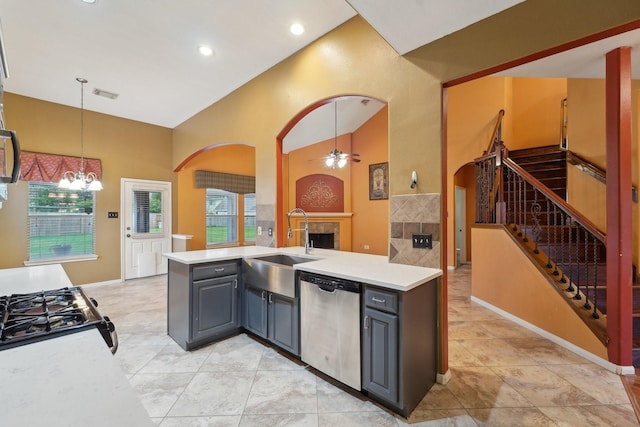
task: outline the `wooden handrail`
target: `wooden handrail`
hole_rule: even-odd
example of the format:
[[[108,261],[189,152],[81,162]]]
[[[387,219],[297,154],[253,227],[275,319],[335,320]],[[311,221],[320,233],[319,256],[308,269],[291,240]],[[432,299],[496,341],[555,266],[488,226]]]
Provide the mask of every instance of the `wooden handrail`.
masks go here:
[[[503,164],[507,166],[519,175],[532,186],[558,206],[558,208],[564,212],[579,223],[596,238],[603,243],[606,243],[606,235],[600,230],[586,217],[570,205],[565,202],[562,198],[549,189],[537,179],[512,160],[508,158],[503,159]]]
[[[567,161],[589,175],[601,182],[606,184],[606,171],[590,162],[579,155],[571,151],[567,151]]]
[[[490,140],[488,148],[483,153],[483,155],[494,152],[496,143],[496,137],[501,129],[502,120],[505,114],[504,108],[498,112],[498,117],[493,131]]]

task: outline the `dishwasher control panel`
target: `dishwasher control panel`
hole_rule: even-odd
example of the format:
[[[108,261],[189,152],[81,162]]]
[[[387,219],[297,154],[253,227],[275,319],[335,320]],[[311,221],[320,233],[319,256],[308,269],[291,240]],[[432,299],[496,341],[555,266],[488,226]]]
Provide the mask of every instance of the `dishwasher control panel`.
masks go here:
[[[300,273],[300,280],[317,285],[322,289],[326,291],[332,292],[336,290],[359,293],[361,292],[361,285],[360,283],[348,280],[335,278],[313,274],[305,273]]]

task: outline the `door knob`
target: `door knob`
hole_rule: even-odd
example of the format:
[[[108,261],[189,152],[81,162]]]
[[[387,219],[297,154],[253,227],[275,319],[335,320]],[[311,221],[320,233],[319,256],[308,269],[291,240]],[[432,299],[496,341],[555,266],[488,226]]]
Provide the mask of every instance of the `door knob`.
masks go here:
[[[130,238],[131,236],[131,234],[126,234],[126,237]]]

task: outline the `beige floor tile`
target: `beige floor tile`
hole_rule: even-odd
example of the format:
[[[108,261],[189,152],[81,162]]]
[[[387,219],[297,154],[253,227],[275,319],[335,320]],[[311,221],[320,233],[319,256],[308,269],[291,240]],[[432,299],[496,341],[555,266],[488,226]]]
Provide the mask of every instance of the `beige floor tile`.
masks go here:
[[[169,416],[193,416],[216,415],[241,415],[251,388],[255,373],[251,372],[201,372],[196,374],[168,413]]]
[[[463,341],[455,341],[451,340],[449,343],[449,367],[470,366],[484,366],[482,362],[477,358],[463,346]]]
[[[552,420],[536,408],[493,408],[489,409],[468,409],[470,415],[479,426],[503,427],[524,426],[533,426],[537,427],[556,426],[553,420]]]
[[[397,427],[398,424],[395,418],[385,412],[346,412],[342,413],[324,413],[318,414],[318,427],[357,427],[361,426],[374,427]]]
[[[623,387],[620,386],[622,380],[619,376],[600,367],[590,364],[580,364],[576,365],[559,365],[547,366],[546,368],[592,397],[602,404],[631,404],[629,397]]]
[[[317,378],[316,382],[317,404],[318,402],[317,413],[344,412],[359,412],[382,411],[370,401],[362,396],[357,396],[344,391],[339,388],[334,386],[323,379]]]
[[[300,427],[318,427],[318,415],[314,413],[315,414],[289,414],[267,415],[243,415],[239,425],[241,427],[291,427],[295,426]]]
[[[304,413],[318,413],[318,407],[316,389],[316,376],[307,371],[257,371],[244,410],[244,414],[281,414]]]
[[[505,341],[498,339],[488,339],[484,340],[476,339],[459,340],[460,345],[472,354],[475,358],[481,362],[483,366],[509,366],[532,365],[537,365],[536,361],[528,357],[527,353],[512,346]]]
[[[529,407],[533,406],[529,401],[508,384],[499,376],[490,369],[485,367],[460,367],[456,368],[452,368],[452,378],[446,386],[462,405],[465,408],[519,407]]]
[[[605,427],[630,427],[639,425],[632,408],[630,405],[600,405],[596,406],[551,407],[540,407],[539,409],[559,426],[566,427],[582,426]]]
[[[222,416],[200,417],[165,417],[160,425],[162,427],[239,427],[241,416]]]
[[[135,375],[130,379],[130,383],[141,399],[143,405],[151,417],[164,417],[168,412],[190,382],[194,375],[190,373],[165,373],[157,374],[139,374]]]
[[[593,405],[600,404],[597,400],[549,370],[544,367],[538,366],[521,366],[517,367],[496,367],[492,368],[503,380],[536,406],[570,406]]]

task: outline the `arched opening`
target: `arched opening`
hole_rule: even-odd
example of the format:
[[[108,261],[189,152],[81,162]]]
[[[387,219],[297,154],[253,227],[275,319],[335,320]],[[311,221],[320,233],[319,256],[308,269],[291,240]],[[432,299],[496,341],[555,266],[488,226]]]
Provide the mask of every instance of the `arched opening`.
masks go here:
[[[277,180],[276,217],[276,246],[297,246],[301,244],[297,235],[291,242],[287,240],[286,214],[304,199],[312,218],[311,223],[317,223],[318,232],[332,233],[336,236],[334,249],[346,250],[387,255],[388,248],[388,200],[371,200],[369,190],[369,166],[388,162],[388,116],[386,103],[377,99],[360,95],[345,95],[320,100],[300,111],[277,136],[276,151]],[[340,167],[327,161],[333,153],[341,153],[344,159]],[[331,197],[343,197],[342,203],[329,206]],[[344,186],[341,190],[333,186],[333,181],[338,181],[337,186]],[[311,180],[313,176],[320,177],[315,181]],[[341,219],[328,219],[323,216]]]

